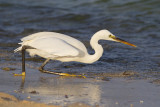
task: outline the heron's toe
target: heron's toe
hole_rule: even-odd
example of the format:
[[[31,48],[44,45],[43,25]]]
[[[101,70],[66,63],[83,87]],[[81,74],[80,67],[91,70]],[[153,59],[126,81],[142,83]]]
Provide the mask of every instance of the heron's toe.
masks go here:
[[[22,72],[22,74],[17,74],[13,73],[15,77],[16,76],[25,76],[25,72]]]

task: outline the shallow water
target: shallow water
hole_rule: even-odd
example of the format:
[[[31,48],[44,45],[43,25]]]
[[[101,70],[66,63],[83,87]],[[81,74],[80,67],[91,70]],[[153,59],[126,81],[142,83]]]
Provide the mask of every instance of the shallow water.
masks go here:
[[[59,77],[48,74],[44,74],[30,69],[27,73],[27,74],[24,85],[21,79],[21,77],[8,76],[8,72],[0,72],[0,74],[4,76],[0,78],[0,82],[1,86],[0,91],[8,93],[15,96],[16,97],[21,100],[26,100],[39,102],[47,104],[60,105],[63,107],[66,107],[66,105],[71,104],[77,102],[79,102],[87,104],[93,107],[123,107],[148,107],[152,106],[155,107],[159,106],[160,102],[159,103],[160,97],[160,88],[158,84],[152,84],[151,85],[150,80],[146,80],[140,79],[140,80],[128,78],[129,79],[117,78],[108,78],[107,82],[98,78],[87,78],[63,77]]]
[[[118,0],[80,0],[82,1],[68,0],[63,1],[57,0],[38,0],[40,1],[28,0],[24,1],[20,0],[0,0],[0,37],[1,35],[0,44],[0,64],[1,70],[5,67],[13,68],[15,69],[8,72],[9,74],[14,73],[21,73],[21,57],[19,53],[14,54],[13,50],[18,47],[17,43],[20,42],[20,38],[36,32],[43,31],[53,31],[62,33],[67,34],[80,40],[85,43],[85,44],[88,49],[89,53],[94,53],[89,44],[89,41],[92,35],[99,30],[103,29],[107,29],[117,36],[138,46],[137,48],[131,47],[123,44],[106,41],[100,41],[104,48],[104,53],[101,59],[93,64],[84,64],[72,62],[68,63],[54,62],[50,62],[46,67],[46,69],[53,70],[60,72],[66,72],[80,74],[84,74],[88,77],[93,78],[99,78],[103,80],[108,80],[108,76],[107,73],[122,73],[126,71],[131,71],[137,74],[134,78],[160,79],[160,50],[159,48],[160,44],[159,39],[160,41],[160,18],[160,11],[159,7],[160,1],[154,0]],[[27,72],[32,71],[36,71],[31,74],[35,76],[37,71],[39,73],[37,69],[45,59],[39,58],[34,59],[27,56],[26,66]],[[4,70],[0,71],[4,73]]]
[[[135,48],[118,43],[110,42],[108,41],[102,42],[105,51],[102,58],[97,62],[93,64],[88,66],[84,65],[82,68],[85,73],[89,68],[89,72],[116,72],[129,70],[139,72],[149,72],[151,71],[158,72],[160,68],[159,66],[160,64],[159,60],[160,52],[159,48],[160,44],[159,40],[160,28],[158,27],[160,23],[159,16],[160,11],[158,8],[159,1],[155,0],[136,0],[132,1],[128,0],[124,1],[106,0],[101,0],[75,1],[71,0],[63,1],[53,1],[49,0],[41,1],[37,2],[32,0],[23,1],[17,0],[12,1],[6,0],[1,0],[0,3],[0,45],[2,50],[10,52],[7,54],[12,54],[13,49],[18,47],[17,43],[21,41],[19,39],[30,34],[41,31],[54,31],[70,35],[82,41],[86,44],[89,49],[89,53],[93,53],[89,45],[89,41],[92,35],[97,31],[101,29],[107,29],[117,36],[137,45],[139,47]],[[19,63],[21,57],[16,55],[11,55],[9,59],[13,59],[17,60],[13,63]],[[0,58],[2,63],[3,61],[4,58]],[[73,69],[77,71],[77,68]],[[31,61],[30,63],[35,63]]]

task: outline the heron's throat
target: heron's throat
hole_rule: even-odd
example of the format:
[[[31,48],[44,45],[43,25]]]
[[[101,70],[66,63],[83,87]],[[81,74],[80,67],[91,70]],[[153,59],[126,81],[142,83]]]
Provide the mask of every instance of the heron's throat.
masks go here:
[[[90,44],[92,48],[93,50],[94,48],[95,53],[93,55],[89,55],[88,62],[91,63],[96,62],[94,61],[100,60],[98,59],[102,56],[103,52],[103,49],[101,45],[97,43],[99,42],[98,41],[101,39],[93,36],[91,39]]]

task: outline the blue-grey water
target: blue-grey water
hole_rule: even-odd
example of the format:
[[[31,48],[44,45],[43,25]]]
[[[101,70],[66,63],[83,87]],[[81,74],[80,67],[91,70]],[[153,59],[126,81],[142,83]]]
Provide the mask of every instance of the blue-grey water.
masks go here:
[[[156,0],[0,0],[0,65],[1,69],[7,67],[15,69],[10,71],[10,77],[12,73],[21,73],[21,55],[12,51],[19,46],[17,43],[20,42],[20,38],[37,32],[44,31],[50,31],[62,33],[69,35],[78,39],[84,43],[88,49],[89,53],[94,53],[89,44],[90,39],[93,34],[99,30],[103,29],[107,29],[117,36],[138,46],[137,48],[131,47],[123,44],[107,41],[103,41],[99,42],[104,46],[104,53],[100,60],[92,64],[84,64],[72,62],[68,63],[54,62],[50,62],[45,68],[52,70],[56,70],[59,72],[68,72],[89,75],[94,78],[100,74],[111,73],[119,73],[127,71],[137,72],[138,74],[137,78],[149,78],[160,79],[160,38],[160,1]],[[37,68],[39,67],[44,60],[38,57],[36,59],[30,58],[27,54],[26,68],[27,72],[32,71],[31,75],[36,75],[38,72],[40,76],[41,75]]]

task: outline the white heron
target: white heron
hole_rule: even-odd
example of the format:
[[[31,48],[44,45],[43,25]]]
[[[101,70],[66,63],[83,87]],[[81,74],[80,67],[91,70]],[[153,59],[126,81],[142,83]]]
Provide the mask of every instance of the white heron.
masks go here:
[[[98,43],[99,40],[107,40],[111,41],[120,42],[131,46],[136,47],[136,45],[130,43],[116,37],[110,32],[107,30],[100,30],[93,35],[90,41],[90,44],[93,49],[94,49],[95,53],[96,54],[91,55],[88,53],[86,48],[84,44],[78,40],[72,37],[62,34],[54,32],[41,32],[33,34],[32,34],[21,39],[22,42],[18,44],[22,45],[18,48],[14,50],[15,52],[20,51],[22,52],[22,74],[19,75],[26,75],[25,74],[25,50],[32,56],[37,55],[42,57],[46,59],[44,63],[40,66],[39,70],[45,73],[51,73],[61,75],[70,75],[66,73],[59,73],[47,71],[43,69],[49,60],[58,60],[62,62],[68,62],[72,61],[84,63],[92,63],[96,61],[101,57],[103,53],[103,49],[101,45],[99,44]],[[18,75],[19,74],[16,74],[14,75]],[[69,76],[74,76],[72,75],[71,75]]]

